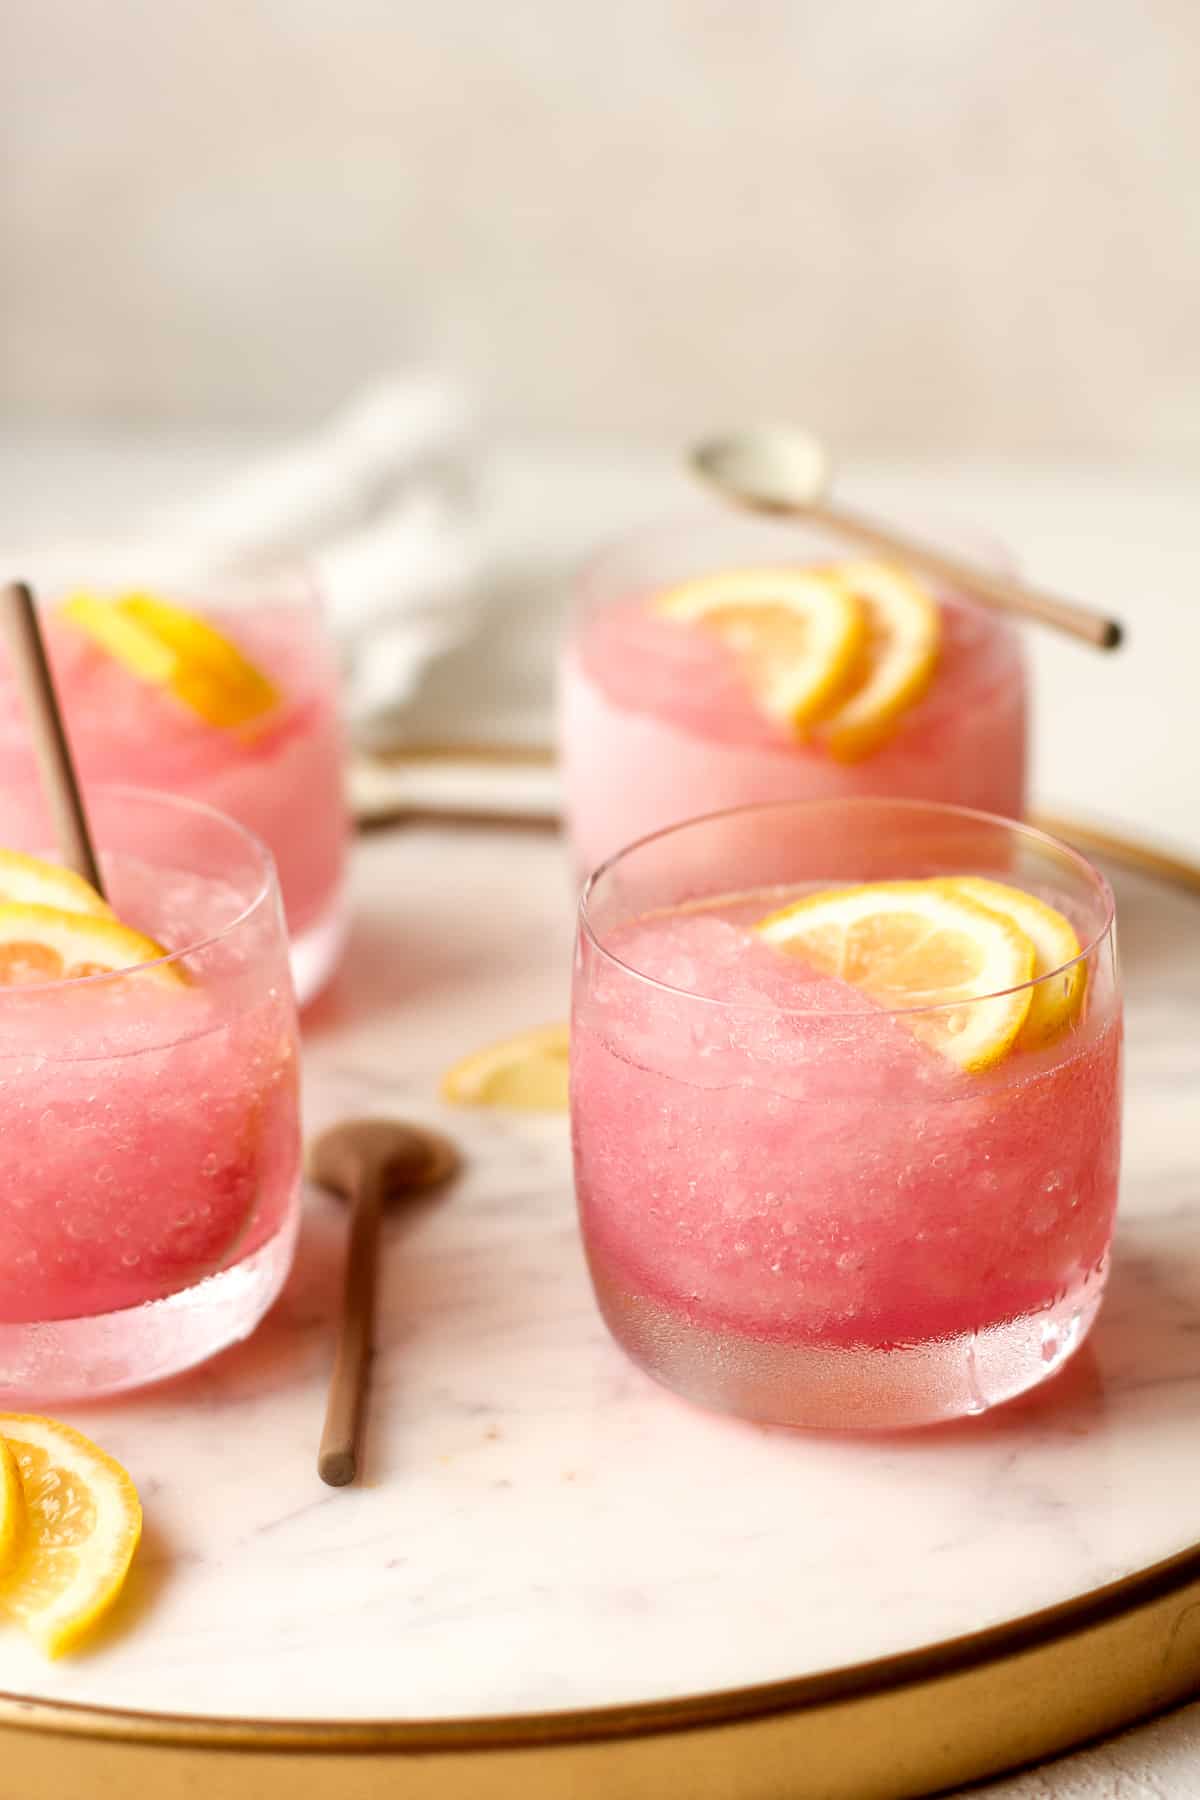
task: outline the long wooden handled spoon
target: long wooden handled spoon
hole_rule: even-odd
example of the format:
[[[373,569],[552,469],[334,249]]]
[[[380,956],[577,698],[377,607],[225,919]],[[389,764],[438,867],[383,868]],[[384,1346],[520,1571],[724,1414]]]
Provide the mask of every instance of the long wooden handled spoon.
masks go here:
[[[12,665],[24,702],[45,801],[51,815],[64,865],[83,877],[104,898],[103,878],[94,846],[83,798],[32,592],[26,584],[17,582],[0,587],[0,620],[6,636]]]
[[[795,427],[768,426],[704,442],[692,451],[690,460],[695,471],[729,498],[752,510],[778,515],[798,515],[824,525],[875,553],[896,557],[931,577],[961,588],[992,608],[1042,622],[1101,649],[1113,649],[1123,640],[1121,623],[1072,601],[1054,596],[908,537],[889,526],[855,513],[829,498],[831,467],[824,446],[812,434]]]
[[[318,1472],[325,1483],[338,1487],[354,1481],[358,1470],[369,1370],[373,1349],[380,1224],[384,1204],[420,1194],[447,1181],[459,1168],[459,1154],[449,1141],[420,1127],[377,1118],[341,1122],[321,1135],[309,1148],[308,1173],[314,1182],[349,1202],[352,1209],[341,1315],[334,1364],[318,1458]]]

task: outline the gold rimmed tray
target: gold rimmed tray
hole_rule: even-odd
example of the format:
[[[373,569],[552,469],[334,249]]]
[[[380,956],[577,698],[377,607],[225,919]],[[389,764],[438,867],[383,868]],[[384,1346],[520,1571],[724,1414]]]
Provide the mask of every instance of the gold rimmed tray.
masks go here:
[[[434,1098],[437,1073],[470,1045],[560,1012],[569,933],[561,851],[550,838],[425,825],[365,838],[357,851],[355,928],[345,977],[310,1018],[307,1049],[310,1126],[350,1109],[398,1110],[456,1130],[471,1165],[453,1200],[396,1227],[389,1244],[378,1415],[362,1491],[323,1493],[313,1470],[342,1223],[332,1204],[312,1195],[296,1280],[253,1342],[170,1388],[78,1417],[132,1468],[147,1495],[150,1533],[128,1607],[89,1656],[48,1668],[7,1636],[0,1643],[0,1763],[15,1791],[251,1797],[613,1797],[680,1793],[706,1800],[915,1796],[1044,1756],[1175,1702],[1200,1686],[1200,1549],[1189,1447],[1200,1387],[1200,1203],[1193,1172],[1200,869],[1184,885],[1106,845],[1118,892],[1128,988],[1131,1074],[1123,1218],[1111,1294],[1092,1343],[1049,1391],[976,1422],[908,1438],[839,1442],[758,1431],[683,1408],[631,1371],[597,1325],[575,1243],[562,1123],[443,1113]]]
[[[791,1800],[800,1791],[831,1800],[905,1800],[1038,1760],[1183,1700],[1200,1684],[1200,1552],[1199,1548],[1121,1582],[1004,1627],[810,1679],[631,1707],[455,1721],[206,1719],[48,1704],[0,1695],[0,1752],[11,1791],[185,1800],[205,1792],[236,1800],[379,1800],[384,1794],[421,1800],[520,1800],[571,1795],[573,1800],[638,1800],[645,1794],[686,1794],[702,1800]]]

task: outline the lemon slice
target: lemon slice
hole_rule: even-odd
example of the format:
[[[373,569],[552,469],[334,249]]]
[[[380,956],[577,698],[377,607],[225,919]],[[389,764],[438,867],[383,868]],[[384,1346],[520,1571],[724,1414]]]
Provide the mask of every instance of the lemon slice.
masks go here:
[[[557,1024],[528,1031],[474,1053],[456,1064],[442,1079],[441,1096],[453,1104],[552,1112],[566,1111],[568,1104],[568,1060],[569,1032],[566,1024]]]
[[[53,1420],[33,1416],[0,1414],[0,1430],[16,1462],[23,1494],[24,1518],[16,1561],[0,1579],[0,1611],[17,1621],[49,1656],[68,1650],[111,1605],[121,1588],[140,1537],[143,1516],[134,1483],[123,1468],[82,1434]]]
[[[1086,966],[1078,959],[1082,949],[1075,929],[1063,914],[1027,891],[981,877],[956,877],[950,884],[960,893],[1016,923],[1032,941],[1035,951],[1035,979],[1061,972],[1032,990],[1030,1009],[1018,1039],[1019,1049],[1042,1048],[1076,1021],[1082,1009],[1087,983]]]
[[[159,943],[109,917],[89,916],[39,904],[0,904],[0,987],[48,984],[152,964],[168,954]],[[146,977],[164,986],[187,986],[185,975],[174,964],[166,963],[146,970]]]
[[[227,638],[199,616],[148,594],[129,594],[112,600],[80,592],[62,603],[62,615],[141,681],[164,689],[208,724],[235,731],[255,723],[278,705],[280,696],[272,682]]]
[[[34,904],[53,907],[63,911],[110,919],[114,917],[113,911],[87,881],[73,871],[20,852],[0,849],[0,903]]]
[[[24,1520],[24,1499],[18,1466],[14,1457],[4,1440],[0,1437],[0,1581],[14,1563],[18,1553]]]
[[[126,616],[174,650],[180,662],[172,691],[210,723],[233,728],[259,719],[278,705],[280,696],[273,683],[230,640],[204,620],[183,609],[146,594],[128,595],[119,603]]]
[[[790,568],[762,568],[730,571],[696,579],[658,594],[652,606],[656,615],[684,624],[699,624],[713,632],[738,656],[759,705],[768,716],[802,735],[810,725],[839,702],[856,675],[867,640],[867,615],[852,592],[833,575]]]
[[[905,1022],[917,1037],[965,1070],[982,1070],[1001,1060],[1015,1044],[1030,1009],[1029,981],[1035,965],[1034,943],[1012,919],[985,907],[957,890],[952,881],[878,882],[810,895],[759,922],[755,930],[768,942],[863,990],[886,1008],[913,1012]]]
[[[942,633],[941,609],[933,596],[903,572],[882,563],[864,562],[839,565],[828,573],[854,594],[865,610],[868,636],[859,680],[832,714],[823,720],[818,735],[835,759],[852,762],[869,754],[890,736],[904,715],[926,692],[936,672]]]

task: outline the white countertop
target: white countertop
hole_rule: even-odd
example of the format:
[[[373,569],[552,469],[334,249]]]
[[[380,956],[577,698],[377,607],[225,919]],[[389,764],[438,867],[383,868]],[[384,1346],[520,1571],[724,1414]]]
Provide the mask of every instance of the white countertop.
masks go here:
[[[141,1600],[156,1617],[78,1662],[37,1676],[37,1691],[130,1705],[171,1705],[186,1688],[220,1711],[233,1678],[242,1710],[280,1710],[251,1688],[260,1675],[202,1575],[205,1557],[269,1584],[288,1545],[336,1605],[339,1588],[320,1574],[331,1516],[363,1545],[396,1532],[396,1505],[429,1508],[447,1534],[485,1518],[507,1560],[483,1581],[447,1566],[436,1594],[401,1559],[388,1578],[424,1624],[423,1645],[459,1644],[463,1609],[486,1618],[485,1640],[450,1687],[437,1685],[453,1657],[414,1660],[411,1712],[575,1703],[780,1675],[825,1652],[836,1627],[836,1660],[885,1648],[877,1609],[846,1609],[832,1590],[819,1640],[775,1607],[764,1630],[746,1628],[741,1672],[688,1628],[686,1582],[665,1611],[687,1653],[674,1658],[639,1624],[645,1658],[619,1662],[622,1694],[611,1693],[622,1593],[635,1613],[650,1570],[597,1583],[551,1524],[569,1490],[598,1543],[621,1509],[619,1470],[635,1444],[653,1462],[664,1548],[671,1542],[671,1455],[694,1457],[736,1433],[766,1492],[794,1452],[780,1441],[667,1404],[610,1347],[592,1310],[573,1245],[560,1123],[509,1124],[486,1116],[457,1123],[478,1165],[456,1206],[421,1214],[394,1271],[396,1332],[385,1366],[373,1485],[322,1501],[308,1468],[326,1345],[333,1210],[314,1200],[302,1276],[256,1343],[179,1387],[97,1415],[96,1432],[154,1483]],[[921,1634],[964,1628],[1089,1585],[1196,1538],[1190,1429],[1197,1385],[1192,1235],[1171,1243],[1171,1214],[1193,1203],[1194,1156],[1178,1127],[1200,1084],[1193,1030],[1200,972],[1185,911],[1167,928],[1141,909],[1136,886],[1126,950],[1144,992],[1131,1058],[1139,1101],[1126,1229],[1134,1246],[1089,1374],[1058,1407],[999,1416],[964,1453],[970,1480],[944,1489],[945,1450],[880,1448],[893,1490],[909,1494],[896,1528],[939,1536],[945,1577],[919,1596],[881,1560],[866,1573],[910,1592],[897,1629]],[[1200,851],[1200,716],[1192,695],[1200,645],[1198,483],[1045,470],[864,468],[851,491],[905,517],[971,516],[1013,546],[1031,573],[1127,618],[1130,648],[1110,660],[1040,635],[1033,646],[1040,706],[1037,797]],[[533,837],[500,857],[485,835],[408,832],[368,840],[357,860],[359,911],[346,975],[308,1025],[310,1126],[347,1107],[390,1106],[431,1118],[435,1073],[472,1044],[560,1011],[570,904],[551,841]],[[507,664],[520,676],[498,712],[532,741],[547,730],[545,592],[560,592],[562,568],[608,529],[688,500],[687,488],[652,460],[529,451],[498,458],[489,478],[489,532],[517,607]],[[0,541],[45,535],[64,514],[82,532],[228,466],[230,448],[15,444],[0,445]],[[1200,1787],[1200,1705],[987,1791],[1008,1800],[1193,1800]],[[189,1403],[205,1411],[228,1387],[271,1434],[260,1485],[245,1486],[218,1441],[188,1429]],[[555,1558],[541,1623],[531,1628],[518,1596],[536,1577],[530,1532],[502,1512],[508,1482],[528,1484],[539,1550]],[[569,1695],[551,1681],[555,1632],[586,1616],[601,1646]],[[515,1325],[513,1290],[541,1291],[557,1269],[549,1344]],[[812,1451],[817,1493],[835,1494],[846,1449],[824,1443]],[[484,869],[495,888],[486,931],[473,930],[462,908]],[[291,1610],[295,1708],[306,1708],[304,1615]],[[197,1530],[195,1488],[221,1478],[227,1501]],[[27,1664],[1,1643],[0,1688],[31,1687]],[[970,1578],[995,1553],[1005,1582],[992,1600]],[[736,1503],[724,1523],[711,1505],[705,1527],[719,1536],[747,1523]],[[1136,1320],[1159,1319],[1148,1366]],[[469,713],[484,714],[466,679],[452,684]],[[477,1364],[481,1316],[496,1366]],[[379,1712],[382,1693],[359,1687],[357,1705]],[[780,1524],[769,1508],[757,1522],[766,1543]],[[1020,1480],[995,1481],[1020,1456]]]

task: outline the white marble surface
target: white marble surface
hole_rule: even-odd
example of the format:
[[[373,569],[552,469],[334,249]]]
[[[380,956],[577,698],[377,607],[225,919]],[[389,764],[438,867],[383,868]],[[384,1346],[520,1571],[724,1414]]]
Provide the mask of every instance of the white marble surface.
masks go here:
[[[1200,903],[1124,880],[1120,894],[1130,993],[1131,1127],[1120,1244],[1108,1303],[1091,1347],[1052,1391],[981,1421],[922,1435],[846,1440],[771,1432],[702,1414],[654,1387],[609,1342],[592,1304],[575,1232],[564,1121],[447,1112],[435,1098],[438,1071],[476,1041],[562,1012],[571,914],[560,847],[550,835],[417,829],[367,837],[356,858],[356,921],[344,974],[307,1023],[309,1129],[346,1112],[377,1109],[451,1126],[470,1158],[458,1185],[389,1229],[381,1349],[365,1484],[345,1492],[322,1489],[313,1470],[343,1229],[336,1202],[310,1195],[296,1278],[255,1340],[159,1392],[77,1414],[132,1470],[147,1500],[148,1542],[114,1626],[88,1655],[47,1668],[16,1637],[0,1636],[0,1689],[174,1712],[292,1716],[450,1716],[637,1700],[786,1677],[962,1632],[1072,1595],[1170,1553],[1195,1539],[1193,1420],[1200,1402],[1200,1239],[1190,1120],[1200,1063],[1195,1037],[1200,971],[1185,955],[1200,922]]]

